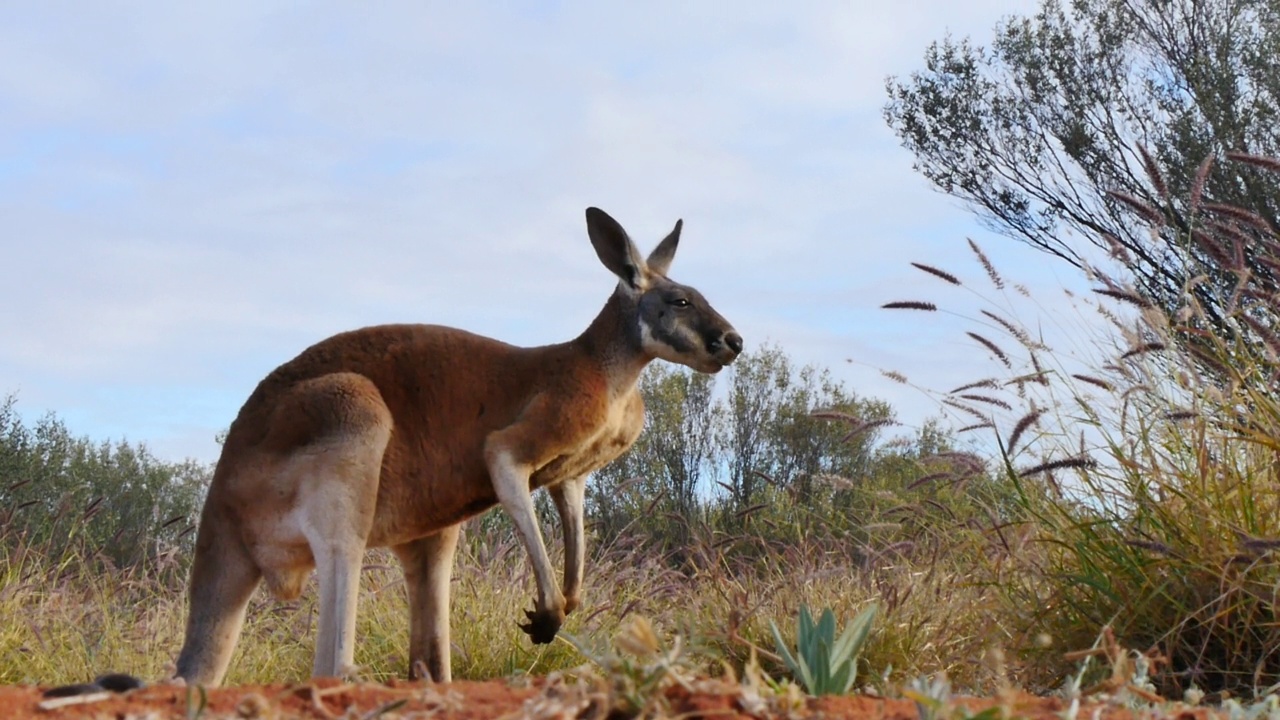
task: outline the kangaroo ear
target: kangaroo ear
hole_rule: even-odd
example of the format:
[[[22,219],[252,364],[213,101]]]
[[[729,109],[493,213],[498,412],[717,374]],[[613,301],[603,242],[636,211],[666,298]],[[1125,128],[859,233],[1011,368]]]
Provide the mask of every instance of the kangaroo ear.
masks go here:
[[[674,229],[668,234],[650,254],[647,260],[647,266],[650,271],[666,277],[678,245],[682,228],[682,220],[677,220]]]
[[[647,284],[647,265],[621,225],[604,211],[590,206],[585,212],[589,237],[602,264],[617,276],[631,289],[637,291],[643,290]]]

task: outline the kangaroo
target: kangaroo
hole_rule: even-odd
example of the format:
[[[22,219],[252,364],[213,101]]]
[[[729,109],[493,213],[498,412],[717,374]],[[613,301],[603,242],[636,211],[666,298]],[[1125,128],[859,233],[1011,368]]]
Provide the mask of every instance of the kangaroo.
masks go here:
[[[698,291],[666,277],[680,238],[682,220],[645,260],[617,221],[596,207],[585,210],[588,236],[602,264],[619,278],[616,288],[587,330],[569,342],[525,349],[458,329],[433,325],[385,325],[344,332],[317,343],[269,374],[247,399],[227,433],[201,515],[189,585],[189,616],[175,674],[190,684],[218,686],[224,678],[251,595],[263,580],[277,599],[297,599],[313,568],[319,578],[319,619],[313,675],[335,677],[353,664],[359,573],[366,548],[389,546],[401,561],[408,591],[410,623],[409,678],[424,670],[437,682],[451,681],[449,606],[450,581],[460,523],[498,504],[509,514],[528,555],[536,580],[536,598],[523,629],[538,645],[553,641],[566,615],[580,605],[585,554],[583,508],[586,475],[617,458],[634,443],[642,429],[644,408],[636,383],[644,367],[656,357],[707,373],[719,372],[743,351],[743,339]],[[564,532],[565,562],[562,588],[558,586],[535,516],[531,491],[544,487],[551,493]]]

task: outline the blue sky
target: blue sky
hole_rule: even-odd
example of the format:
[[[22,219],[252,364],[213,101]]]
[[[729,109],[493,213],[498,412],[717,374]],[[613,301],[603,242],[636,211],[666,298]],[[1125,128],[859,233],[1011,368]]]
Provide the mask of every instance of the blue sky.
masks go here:
[[[937,411],[932,401],[879,375],[882,367],[943,390],[990,373],[958,320],[877,310],[887,300],[955,298],[907,263],[921,260],[982,280],[964,239],[973,236],[1007,273],[1042,291],[1080,283],[1065,266],[982,230],[956,202],[931,190],[881,119],[884,78],[920,68],[926,44],[949,33],[985,41],[1001,16],[1035,10],[1031,0],[906,0],[895,3],[396,3],[302,5],[293,3],[9,4],[0,10],[0,214],[6,221],[0,265],[0,393],[16,392],[25,417],[55,410],[78,433],[146,441],[161,457],[215,459],[215,438],[263,374],[326,335],[362,325],[406,321],[456,325],[524,345],[566,340],[584,328],[614,286],[587,242],[581,211],[590,204],[607,209],[646,250],[682,216],[686,230],[671,276],[700,288],[753,346],[771,339],[800,361],[829,366],[858,393],[888,399],[910,425]],[[1041,307],[1051,314],[1063,308],[1054,293]]]

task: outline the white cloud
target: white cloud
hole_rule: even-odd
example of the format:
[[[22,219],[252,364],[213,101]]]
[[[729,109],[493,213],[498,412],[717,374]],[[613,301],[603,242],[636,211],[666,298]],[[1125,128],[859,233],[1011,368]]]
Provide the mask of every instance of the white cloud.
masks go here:
[[[682,216],[687,228],[673,275],[702,289],[754,344],[770,337],[803,361],[830,365],[863,394],[887,397],[915,418],[929,406],[867,368],[924,362],[912,375],[937,373],[942,387],[967,366],[949,358],[958,328],[921,329],[876,307],[932,288],[907,262],[967,263],[966,234],[980,234],[955,203],[929,190],[880,118],[884,77],[918,68],[925,45],[950,31],[985,38],[1002,13],[1033,10],[1033,0],[919,1],[886,4],[806,3],[493,4],[389,3],[300,7],[282,3],[155,4],[144,9],[43,5],[0,11],[0,207],[8,232],[0,275],[0,392],[18,388],[25,413],[55,409],[83,432],[148,440],[163,454],[214,457],[213,432],[226,425],[261,374],[325,335],[366,323],[412,321],[450,323],[528,345],[566,339],[586,325],[613,286],[586,243],[581,209],[598,204],[620,219],[643,247],[653,244]],[[1042,256],[1013,248],[1009,256],[1044,278]],[[994,257],[1010,242],[986,238]]]

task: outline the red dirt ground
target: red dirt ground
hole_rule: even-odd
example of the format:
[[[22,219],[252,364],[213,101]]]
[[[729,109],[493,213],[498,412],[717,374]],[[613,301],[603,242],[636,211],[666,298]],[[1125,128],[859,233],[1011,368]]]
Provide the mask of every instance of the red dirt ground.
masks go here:
[[[445,686],[406,682],[349,684],[331,679],[294,685],[241,686],[207,691],[207,706],[199,713],[199,693],[183,687],[155,686],[118,695],[102,693],[69,699],[89,702],[52,707],[37,687],[0,687],[0,718],[105,718],[109,719],[212,718],[438,718],[442,720],[474,720],[500,718],[620,720],[625,715],[610,711],[611,702],[606,691],[544,679],[522,686],[504,682],[456,682]],[[751,718],[821,718],[825,720],[917,720],[916,708],[911,701],[857,696],[794,699],[791,705],[778,698],[762,700],[734,685],[708,680],[687,686],[673,685],[649,712],[659,716],[687,719],[745,720]],[[1064,701],[1019,694],[1002,700],[965,699],[958,703],[971,712],[998,705],[1006,709],[1005,717],[1032,720],[1062,720]],[[1137,714],[1103,704],[1086,704],[1077,715],[1082,720],[1124,720],[1166,717],[1181,720],[1207,720],[1214,715],[1203,708]]]

